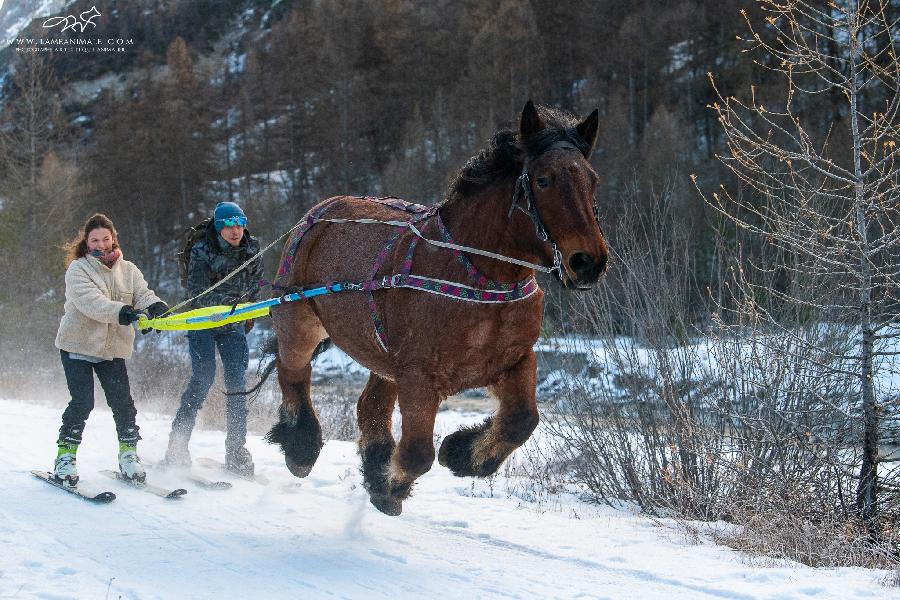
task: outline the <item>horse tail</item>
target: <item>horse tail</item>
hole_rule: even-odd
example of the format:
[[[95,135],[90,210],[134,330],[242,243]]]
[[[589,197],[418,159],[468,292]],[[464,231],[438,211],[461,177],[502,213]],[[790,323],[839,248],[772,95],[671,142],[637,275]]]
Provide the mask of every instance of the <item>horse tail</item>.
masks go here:
[[[265,340],[263,344],[262,351],[264,356],[271,355],[277,355],[278,348],[278,344],[277,335],[273,333],[272,335]]]
[[[226,396],[252,396],[251,401],[255,400],[262,386],[267,380],[277,365],[277,359],[278,345],[277,336],[273,334],[264,341],[262,348],[262,356],[258,364],[257,373],[259,380],[251,389],[241,392],[225,392]]]
[[[260,361],[257,373],[259,380],[251,389],[243,392],[226,392],[226,395],[242,395],[247,396],[254,395],[250,400],[255,400],[261,387],[265,383],[277,366],[278,343],[277,336],[273,334],[263,342],[262,353],[263,357]],[[310,360],[311,361],[330,348],[333,345],[329,337],[320,342],[314,351]],[[266,362],[265,357],[272,357]]]
[[[310,360],[310,362],[314,360],[320,355],[332,347],[332,343],[330,338],[326,338],[320,342],[314,351]]]

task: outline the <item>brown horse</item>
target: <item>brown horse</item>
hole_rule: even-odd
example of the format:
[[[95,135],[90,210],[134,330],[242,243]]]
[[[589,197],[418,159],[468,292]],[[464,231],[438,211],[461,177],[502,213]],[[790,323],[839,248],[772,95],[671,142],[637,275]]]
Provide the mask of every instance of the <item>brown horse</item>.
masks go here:
[[[519,131],[503,130],[494,135],[488,148],[468,161],[451,186],[448,199],[423,213],[425,207],[399,208],[385,199],[333,197],[308,212],[311,227],[282,253],[283,283],[301,288],[337,281],[362,282],[361,289],[284,304],[272,310],[277,342],[277,372],[283,396],[279,419],[267,439],[280,444],[291,472],[299,478],[309,474],[324,442],[310,395],[311,360],[319,343],[327,338],[372,372],[357,406],[363,479],[373,505],[386,514],[398,516],[415,480],[430,469],[435,457],[433,434],[435,416],[443,399],[467,388],[487,386],[500,403],[497,412],[480,425],[459,430],[442,440],[438,461],[458,476],[488,476],[531,435],[539,420],[535,399],[536,363],[533,349],[541,328],[543,294],[533,280],[535,264],[551,267],[564,287],[586,289],[597,281],[607,266],[607,246],[595,215],[593,199],[598,177],[588,161],[598,128],[597,110],[581,122],[563,111],[533,105],[529,100],[522,112]],[[449,250],[421,240],[442,238],[464,246],[493,252],[501,257]],[[392,411],[398,401],[403,422],[398,444],[392,434]],[[421,235],[396,223],[411,220]],[[419,286],[398,284],[412,280],[419,276]]]

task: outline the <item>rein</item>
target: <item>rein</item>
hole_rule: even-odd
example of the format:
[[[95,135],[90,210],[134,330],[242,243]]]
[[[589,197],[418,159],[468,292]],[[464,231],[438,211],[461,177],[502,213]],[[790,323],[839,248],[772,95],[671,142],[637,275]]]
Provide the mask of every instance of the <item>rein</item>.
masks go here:
[[[198,294],[179,303],[167,310],[162,316],[168,315],[188,305],[195,300],[209,293],[235,276],[255,261],[261,259],[261,257],[277,243],[293,232],[304,223],[300,221],[269,244],[259,252],[248,259],[234,270],[220,280],[215,283]]]
[[[553,256],[553,265],[549,267],[489,251],[445,241],[434,240],[424,236],[414,223],[421,219],[410,221],[403,221],[368,219],[334,219],[319,217],[313,219],[313,223],[325,222],[341,224],[350,223],[387,225],[406,228],[422,240],[434,246],[487,257],[496,260],[525,267],[548,274],[555,272],[562,273],[562,255],[543,222],[538,211],[528,169],[529,158],[525,159],[522,171],[515,183],[507,218],[511,219],[514,211],[518,210],[526,214],[534,224],[537,237],[540,241],[550,244]],[[582,153],[573,143],[564,140],[555,142],[545,149],[544,153],[553,149],[570,149]],[[425,218],[435,213],[439,206],[429,210]],[[527,203],[524,209],[519,203],[523,197]]]
[[[434,246],[488,257],[500,261],[518,265],[549,274],[559,269],[557,263],[550,267],[518,259],[497,253],[454,243],[441,241],[425,237],[413,222],[367,219],[340,219],[318,218],[314,222],[325,222],[342,224],[346,223],[379,224],[406,228],[422,240]]]
[[[507,215],[510,219],[514,211],[518,210],[526,214],[531,220],[534,225],[537,238],[550,245],[552,250],[553,258],[553,267],[543,267],[536,269],[548,273],[557,272],[562,279],[562,255],[541,218],[536,203],[528,167],[530,159],[526,157],[523,165],[523,169],[515,184],[510,207]],[[555,149],[570,149],[582,153],[576,145],[566,140],[560,140],[549,145],[542,153]],[[592,209],[594,219],[601,233],[603,232],[600,220],[599,205],[594,201]],[[524,209],[519,203],[523,197],[527,203]]]

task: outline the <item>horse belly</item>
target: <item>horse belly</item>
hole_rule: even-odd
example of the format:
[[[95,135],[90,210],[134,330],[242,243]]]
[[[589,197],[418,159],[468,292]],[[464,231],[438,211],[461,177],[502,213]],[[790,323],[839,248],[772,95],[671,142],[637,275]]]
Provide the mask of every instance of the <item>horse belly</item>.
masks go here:
[[[388,353],[384,352],[377,341],[373,322],[363,292],[346,292],[341,295],[325,298],[315,301],[315,309],[332,342],[354,360],[364,367],[389,380],[395,379]]]
[[[449,394],[476,387],[484,387],[496,382],[500,375],[514,366],[527,354],[531,352],[540,332],[542,301],[540,292],[531,298],[508,304],[483,304],[469,303],[413,291],[405,292],[419,295],[418,302],[413,303],[418,309],[407,315],[410,325],[398,339],[398,354],[396,363],[398,370],[419,372],[430,375]],[[403,315],[394,315],[395,320]]]

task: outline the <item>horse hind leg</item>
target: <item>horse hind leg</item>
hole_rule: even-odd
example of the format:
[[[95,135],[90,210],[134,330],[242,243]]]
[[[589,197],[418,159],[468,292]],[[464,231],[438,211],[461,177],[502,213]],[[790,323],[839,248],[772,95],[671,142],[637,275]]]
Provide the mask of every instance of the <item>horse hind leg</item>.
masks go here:
[[[449,469],[457,476],[471,476],[486,477],[495,473],[504,460],[530,437],[539,420],[535,396],[536,374],[536,363],[534,354],[530,353],[512,368],[501,376],[497,383],[490,388],[499,400],[499,408],[496,414],[478,425],[461,429],[446,437],[441,445],[438,457],[439,463]]]
[[[386,514],[394,516],[401,514],[403,501],[410,496],[415,480],[431,469],[435,456],[433,435],[435,418],[441,399],[434,387],[427,384],[427,378],[423,376],[412,377],[408,376],[405,380],[398,381],[398,387],[404,391],[398,397],[402,423],[400,440],[391,454],[387,472],[386,486],[376,494],[370,493],[370,500],[377,508]]]
[[[301,321],[279,319],[276,323],[276,333],[278,337],[278,356],[277,361],[278,379],[282,392],[282,401],[279,411],[279,420],[266,435],[266,440],[279,445],[284,453],[286,464],[292,474],[301,478],[307,476],[315,463],[324,444],[321,427],[312,403],[310,391],[311,379],[311,367],[310,362],[325,334],[318,321],[309,320]],[[294,325],[286,328],[285,324]]]
[[[374,375],[370,379],[358,405],[358,411],[361,434],[359,445],[363,466],[364,483],[373,505],[383,513],[393,516],[401,514],[403,501],[410,495],[414,481],[430,469],[435,457],[433,437],[434,423],[440,399],[433,387],[423,383],[428,381],[425,376],[413,376],[406,374],[404,378],[393,383]],[[402,424],[400,440],[395,445],[391,431],[391,419],[394,403],[399,401]],[[397,389],[404,390],[398,397]]]
[[[364,486],[370,495],[373,504],[380,510],[388,514],[393,514],[393,503],[389,501],[389,467],[395,444],[392,433],[392,414],[397,398],[397,389],[394,383],[371,372],[370,377],[357,403],[357,418],[361,434],[358,443],[359,454],[361,458]]]
[[[308,475],[315,463],[324,444],[320,424],[311,401],[310,390],[311,365],[298,369],[288,369],[278,366],[278,378],[283,394],[282,404],[279,410],[279,420],[268,433],[265,439],[271,443],[279,444],[285,456],[285,463],[292,474],[301,478]]]

